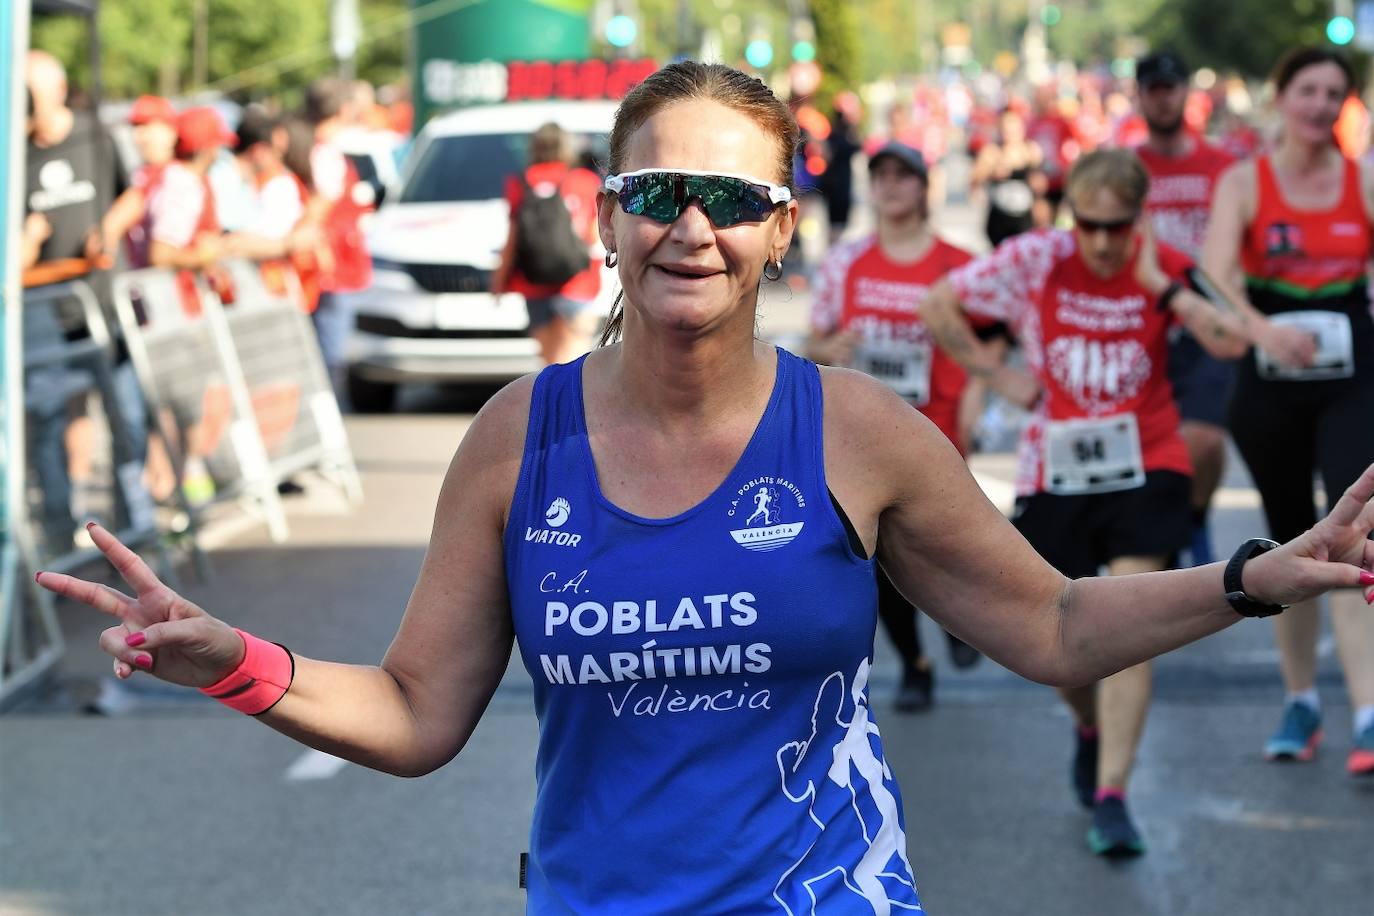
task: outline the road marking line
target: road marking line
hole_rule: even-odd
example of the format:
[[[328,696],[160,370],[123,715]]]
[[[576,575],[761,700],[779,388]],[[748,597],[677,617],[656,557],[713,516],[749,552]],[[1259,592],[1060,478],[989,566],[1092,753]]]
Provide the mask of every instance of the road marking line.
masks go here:
[[[303,754],[287,769],[286,776],[287,781],[298,781],[327,779],[332,777],[348,764],[346,760],[312,749]]]

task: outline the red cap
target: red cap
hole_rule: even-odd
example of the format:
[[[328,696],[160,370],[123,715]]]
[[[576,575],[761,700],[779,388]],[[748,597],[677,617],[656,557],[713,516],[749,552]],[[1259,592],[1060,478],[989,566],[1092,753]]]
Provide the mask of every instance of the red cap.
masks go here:
[[[134,102],[129,114],[129,123],[136,126],[156,121],[162,121],[173,125],[177,124],[177,112],[170,101],[161,97],[150,95],[142,95]]]
[[[179,155],[189,156],[215,145],[232,146],[235,142],[235,135],[229,131],[218,113],[210,107],[194,107],[181,112],[176,121],[178,135],[177,150]]]

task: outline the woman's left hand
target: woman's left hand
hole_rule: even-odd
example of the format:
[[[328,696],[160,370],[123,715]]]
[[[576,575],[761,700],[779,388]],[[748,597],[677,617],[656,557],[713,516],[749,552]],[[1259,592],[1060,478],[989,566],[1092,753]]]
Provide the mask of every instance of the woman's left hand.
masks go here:
[[[1264,603],[1288,605],[1316,597],[1332,589],[1346,587],[1363,587],[1366,603],[1374,603],[1374,541],[1369,540],[1374,517],[1374,466],[1372,464],[1341,497],[1327,516],[1302,535],[1246,564],[1242,583],[1247,596]]]

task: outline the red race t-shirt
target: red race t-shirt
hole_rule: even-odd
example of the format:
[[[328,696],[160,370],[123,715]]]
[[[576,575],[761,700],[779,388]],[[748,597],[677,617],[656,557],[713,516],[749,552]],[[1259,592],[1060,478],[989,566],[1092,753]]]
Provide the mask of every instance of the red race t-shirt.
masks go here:
[[[923,257],[914,263],[897,263],[885,256],[875,234],[833,248],[819,269],[813,293],[812,326],[821,333],[853,329],[860,333],[863,341],[856,350],[854,367],[881,379],[925,414],[962,452],[964,447],[957,434],[958,405],[967,381],[965,370],[938,348],[918,315],[918,307],[931,286],[953,269],[971,261],[971,254],[937,238]]]
[[[1194,137],[1191,153],[1178,157],[1164,156],[1143,146],[1134,149],[1150,174],[1150,186],[1146,204],[1157,239],[1194,257],[1199,257],[1204,240],[1213,193],[1222,172],[1235,161],[1233,155]]]
[[[1180,419],[1167,376],[1168,334],[1174,315],[1158,308],[1157,299],[1134,280],[1135,258],[1110,280],[1095,276],[1080,257],[1074,233],[1063,230],[1043,230],[1015,236],[992,252],[951,273],[949,278],[968,313],[1008,323],[1022,346],[1029,367],[1041,381],[1044,393],[1020,439],[1016,493],[1026,496],[1047,489],[1044,472],[1047,424],[1134,415],[1143,471],[1166,470],[1192,474],[1187,450],[1178,430]],[[1160,244],[1158,257],[1165,273],[1180,280],[1192,261],[1180,251]]]
[[[556,184],[569,212],[575,232],[591,246],[597,241],[596,197],[602,183],[595,173],[583,168],[570,168],[565,163],[549,162],[532,165],[525,171],[525,180],[538,191],[541,185]],[[558,295],[581,301],[593,300],[600,290],[601,268],[588,253],[588,268],[576,274],[560,287],[535,284],[524,277],[518,269],[511,270],[506,291],[522,294],[527,298],[546,298]],[[523,199],[524,187],[517,176],[509,176],[506,181],[504,194],[511,216],[511,232],[515,231],[514,217]]]

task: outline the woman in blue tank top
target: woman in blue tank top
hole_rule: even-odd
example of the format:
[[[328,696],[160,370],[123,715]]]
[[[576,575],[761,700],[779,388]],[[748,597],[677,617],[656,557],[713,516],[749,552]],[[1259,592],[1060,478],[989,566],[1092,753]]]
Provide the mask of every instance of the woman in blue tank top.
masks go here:
[[[884,385],[854,371],[818,368],[753,337],[760,276],[775,277],[798,217],[788,186],[797,130],[787,110],[761,82],[725,67],[684,62],[664,68],[630,93],[618,114],[598,224],[625,293],[608,335],[620,341],[510,385],[481,411],[458,451],[441,492],[431,544],[396,640],[377,668],[309,660],[229,627],[169,591],[103,528],[93,537],[139,593],[130,599],[63,575],[41,573],[41,584],[120,618],[101,638],[121,677],[139,670],[203,689],[311,746],[393,774],[422,775],[454,758],[474,730],[516,641],[534,683],[540,735],[528,881],[531,913],[912,913],[921,909],[906,849],[906,820],[867,697],[875,619],[874,561],[882,562],[896,585],[944,626],[1016,672],[1051,685],[1082,684],[1228,626],[1242,616],[1339,586],[1374,585],[1366,539],[1374,519],[1374,468],[1313,531],[1278,549],[1256,553],[1228,597],[1221,564],[1174,572],[1068,582],[1036,554],[983,495],[946,438]]]

